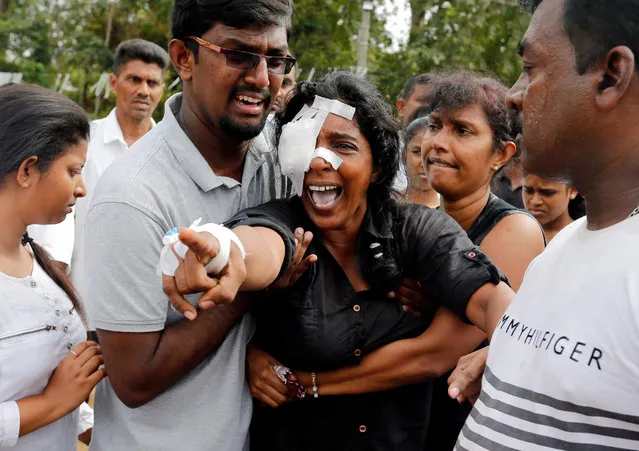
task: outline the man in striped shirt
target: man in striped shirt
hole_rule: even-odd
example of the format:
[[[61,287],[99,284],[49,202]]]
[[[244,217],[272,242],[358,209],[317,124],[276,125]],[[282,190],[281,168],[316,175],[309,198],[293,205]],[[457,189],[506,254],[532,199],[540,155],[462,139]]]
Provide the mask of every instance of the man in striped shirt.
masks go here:
[[[639,78],[637,70],[639,63],[639,0],[531,0],[520,2],[534,14],[520,47],[524,70],[509,96],[508,103],[520,112],[523,123],[523,164],[526,171],[572,184],[587,198],[588,215],[560,232],[544,252],[530,265],[518,294],[495,330],[484,373],[481,394],[459,437],[456,450],[598,449],[639,449],[639,213]],[[470,397],[465,384],[473,375],[474,361],[464,360],[452,378],[451,395]]]

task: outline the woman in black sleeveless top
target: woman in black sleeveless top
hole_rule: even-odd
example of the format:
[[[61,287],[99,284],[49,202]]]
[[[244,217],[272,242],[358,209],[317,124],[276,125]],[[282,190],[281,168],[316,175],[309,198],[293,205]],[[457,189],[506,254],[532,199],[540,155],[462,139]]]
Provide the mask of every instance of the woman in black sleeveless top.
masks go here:
[[[441,208],[458,222],[467,233],[472,242],[492,259],[495,264],[506,276],[515,292],[519,288],[527,266],[546,247],[542,228],[533,217],[498,198],[490,192],[490,183],[494,175],[505,166],[517,150],[515,139],[520,131],[518,119],[505,103],[507,88],[495,80],[470,73],[459,73],[448,76],[439,83],[432,96],[429,126],[422,143],[422,157],[425,170],[431,184],[441,196]],[[435,380],[426,450],[449,450],[453,448],[457,437],[471,408],[469,403],[460,404],[448,397],[447,375]],[[482,335],[477,330],[468,332],[469,336],[476,335],[477,344],[482,342]],[[468,337],[454,336],[451,340],[467,340]]]

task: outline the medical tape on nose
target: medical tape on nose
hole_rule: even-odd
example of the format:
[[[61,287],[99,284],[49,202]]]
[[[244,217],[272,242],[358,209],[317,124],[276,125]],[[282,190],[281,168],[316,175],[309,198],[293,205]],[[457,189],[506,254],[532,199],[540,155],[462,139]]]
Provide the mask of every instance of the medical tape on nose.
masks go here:
[[[309,169],[313,158],[320,156],[332,165],[335,170],[341,165],[342,160],[330,150],[323,148],[315,148],[318,136],[329,114],[334,114],[349,120],[353,119],[355,112],[355,108],[337,100],[324,98],[318,95],[310,107],[305,105],[290,123],[283,125],[278,152],[282,172],[293,182],[294,189],[298,194],[302,194],[304,175]]]
[[[319,157],[323,159],[332,166],[334,170],[338,170],[341,165],[343,161],[342,159],[329,149],[322,147],[318,147],[313,151],[311,160],[317,157]]]

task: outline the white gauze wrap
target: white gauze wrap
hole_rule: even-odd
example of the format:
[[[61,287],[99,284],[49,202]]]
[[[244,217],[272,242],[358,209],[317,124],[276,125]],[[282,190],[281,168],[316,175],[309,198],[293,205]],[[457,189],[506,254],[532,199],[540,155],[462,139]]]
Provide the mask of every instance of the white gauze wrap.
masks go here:
[[[330,100],[317,95],[311,107],[305,105],[291,122],[283,126],[278,150],[280,163],[283,172],[293,183],[294,188],[297,194],[302,194],[304,175],[309,170],[311,161],[317,157],[321,157],[337,171],[343,160],[330,150],[322,147],[315,148],[317,139],[328,114],[334,114],[349,120],[353,119],[355,112],[355,108],[336,100]]]
[[[218,224],[210,223],[199,225],[202,218],[198,218],[189,228],[197,232],[207,232],[214,236],[219,242],[220,249],[217,255],[206,264],[205,268],[208,274],[217,275],[225,268],[228,262],[230,255],[231,241],[237,245],[241,252],[243,260],[246,256],[246,252],[242,243],[238,237],[230,229]],[[160,259],[158,266],[158,273],[173,276],[179,264],[179,261],[171,250],[171,246],[183,260],[189,248],[179,240],[178,229],[174,228],[165,234],[163,241],[164,246],[161,252]]]

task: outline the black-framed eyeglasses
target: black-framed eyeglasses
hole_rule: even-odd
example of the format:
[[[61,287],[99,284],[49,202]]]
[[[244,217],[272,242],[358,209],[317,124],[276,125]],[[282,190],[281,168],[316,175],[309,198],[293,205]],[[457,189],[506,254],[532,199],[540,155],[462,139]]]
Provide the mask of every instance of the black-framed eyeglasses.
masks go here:
[[[226,48],[218,46],[203,39],[195,36],[188,36],[184,39],[189,39],[193,40],[203,47],[221,54],[225,56],[227,66],[244,71],[251,71],[257,67],[263,57],[266,62],[268,72],[274,75],[281,75],[288,74],[296,63],[296,59],[290,56],[273,56],[258,54],[250,52]]]

